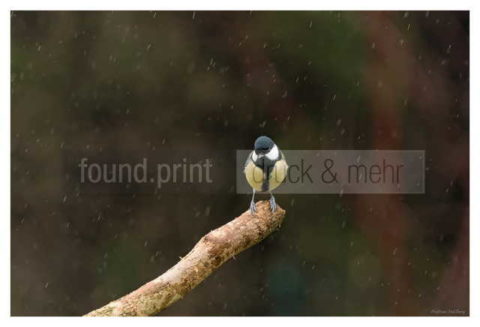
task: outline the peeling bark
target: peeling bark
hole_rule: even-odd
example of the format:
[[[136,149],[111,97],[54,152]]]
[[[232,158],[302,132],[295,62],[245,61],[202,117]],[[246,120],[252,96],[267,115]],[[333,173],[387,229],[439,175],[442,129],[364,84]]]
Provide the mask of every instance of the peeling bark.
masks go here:
[[[193,249],[175,265],[163,274],[129,294],[85,315],[88,316],[149,316],[154,315],[182,298],[225,262],[237,254],[261,241],[281,226],[286,211],[278,206],[275,213],[271,213],[268,201],[257,202],[257,213],[252,216],[248,210],[240,216],[203,236]]]

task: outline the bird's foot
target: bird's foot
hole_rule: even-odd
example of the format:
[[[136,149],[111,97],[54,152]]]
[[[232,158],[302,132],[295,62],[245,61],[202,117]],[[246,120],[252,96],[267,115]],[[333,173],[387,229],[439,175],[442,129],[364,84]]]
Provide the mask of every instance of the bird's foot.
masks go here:
[[[252,200],[250,204],[250,211],[251,215],[254,215],[257,211],[255,202]]]
[[[271,210],[273,212],[275,212],[277,208],[276,202],[274,196],[272,195],[269,201]]]

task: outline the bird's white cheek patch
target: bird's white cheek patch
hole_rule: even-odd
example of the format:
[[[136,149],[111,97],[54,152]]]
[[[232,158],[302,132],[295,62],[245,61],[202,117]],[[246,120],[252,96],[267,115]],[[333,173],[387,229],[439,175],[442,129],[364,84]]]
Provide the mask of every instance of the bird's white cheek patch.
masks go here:
[[[254,151],[252,155],[252,160],[255,161],[256,161],[258,157],[256,153]]]
[[[274,147],[266,154],[267,158],[273,161],[274,160],[278,159],[279,155],[279,151],[277,146],[275,144]]]

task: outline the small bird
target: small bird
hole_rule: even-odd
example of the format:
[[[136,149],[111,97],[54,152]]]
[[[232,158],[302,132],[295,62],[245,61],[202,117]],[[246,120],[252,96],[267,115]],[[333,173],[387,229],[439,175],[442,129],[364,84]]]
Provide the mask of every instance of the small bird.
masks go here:
[[[246,161],[244,171],[247,180],[253,191],[252,199],[250,205],[250,210],[253,215],[256,211],[256,206],[254,200],[255,192],[269,192],[271,196],[269,201],[272,212],[276,210],[276,204],[275,199],[271,191],[279,186],[283,181],[287,175],[288,166],[286,162],[284,154],[280,151],[276,144],[268,136],[261,136],[256,139],[254,146],[254,149],[249,155]]]

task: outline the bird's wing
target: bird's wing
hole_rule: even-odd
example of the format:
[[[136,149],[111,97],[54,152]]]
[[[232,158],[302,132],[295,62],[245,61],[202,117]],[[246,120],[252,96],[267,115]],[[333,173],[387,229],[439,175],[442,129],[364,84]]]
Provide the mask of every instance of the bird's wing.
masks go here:
[[[286,158],[283,152],[281,150],[280,153],[280,160],[285,160],[286,162]],[[288,168],[288,165],[287,166]]]
[[[248,164],[252,159],[252,157],[253,151],[251,152],[250,153],[247,158],[244,165],[244,169],[246,168]]]

